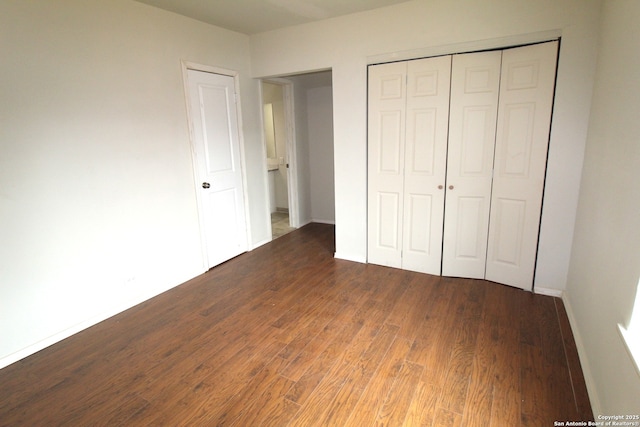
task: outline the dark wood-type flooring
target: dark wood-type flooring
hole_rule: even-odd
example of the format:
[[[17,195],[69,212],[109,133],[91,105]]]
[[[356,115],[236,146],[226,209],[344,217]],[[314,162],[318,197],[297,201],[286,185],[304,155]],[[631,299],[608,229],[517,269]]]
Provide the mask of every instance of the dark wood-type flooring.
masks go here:
[[[179,425],[200,426],[370,426],[553,426],[554,422],[593,419],[573,338],[561,300],[478,280],[445,278],[333,259],[334,227],[312,223],[269,244],[234,259],[174,289],[88,329],[0,371],[0,425],[5,426],[175,426]]]

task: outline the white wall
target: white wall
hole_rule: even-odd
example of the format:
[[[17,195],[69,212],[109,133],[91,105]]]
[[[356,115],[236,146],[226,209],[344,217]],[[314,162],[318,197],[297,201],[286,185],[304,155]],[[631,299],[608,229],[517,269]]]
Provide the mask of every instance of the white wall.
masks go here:
[[[329,68],[333,71],[335,199],[336,207],[336,257],[360,261],[366,261],[366,67],[368,63],[503,46],[535,41],[561,36],[562,40],[553,126],[550,145],[548,174],[543,213],[536,287],[558,291],[564,290],[567,276],[594,74],[600,0],[485,0],[479,1],[417,0],[377,10],[255,35],[251,39],[253,76],[275,76]]]
[[[311,209],[312,221],[317,222],[335,224],[334,152],[333,147],[333,107],[331,77],[331,71],[318,74],[313,85],[308,85],[307,96],[307,114],[309,138]]]
[[[331,70],[294,76],[287,78],[294,84],[296,142],[297,150],[300,211],[301,225],[310,222],[335,223],[335,218],[333,138],[333,114],[331,78]]]
[[[181,65],[183,60],[240,71],[241,93],[253,243],[270,240],[268,233],[264,151],[261,140],[258,83],[249,77],[249,38],[128,0],[102,0],[17,1],[1,0],[0,11],[0,193],[0,366],[6,365],[91,324],[201,273],[204,267],[199,236],[197,209]]]
[[[640,275],[640,98],[640,3],[636,0],[606,0],[604,4],[598,63],[583,175],[570,271],[565,301],[573,315],[572,324],[581,352],[583,367],[589,381],[589,389],[595,412],[609,415],[640,414],[640,375],[635,369],[617,330],[617,323],[628,326]]]

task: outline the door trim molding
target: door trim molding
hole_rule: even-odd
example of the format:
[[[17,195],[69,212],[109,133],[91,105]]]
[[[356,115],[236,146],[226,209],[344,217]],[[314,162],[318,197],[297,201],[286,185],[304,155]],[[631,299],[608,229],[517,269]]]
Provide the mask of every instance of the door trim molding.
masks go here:
[[[369,56],[367,58],[367,65],[371,65],[389,62],[393,62],[417,59],[429,57],[456,54],[477,52],[487,50],[502,49],[522,45],[533,44],[561,39],[562,31],[558,29],[545,31],[513,35],[504,37],[471,41],[419,48],[403,51],[392,52]]]
[[[194,182],[194,189],[198,213],[198,218],[201,247],[203,272],[209,270],[209,262],[207,252],[207,241],[204,229],[203,206],[201,193],[198,189],[200,184],[200,180],[198,176],[198,170],[194,144],[195,144],[193,125],[189,91],[188,70],[204,72],[232,77],[234,81],[234,89],[236,100],[235,104],[238,128],[238,138],[239,142],[242,185],[244,195],[246,235],[247,236],[246,247],[250,251],[252,247],[250,243],[252,241],[247,182],[244,139],[243,130],[243,119],[241,107],[241,100],[239,80],[240,73],[234,70],[182,60],[181,65],[183,80],[184,99],[186,104],[186,116],[189,134],[189,142],[192,160],[192,171]]]

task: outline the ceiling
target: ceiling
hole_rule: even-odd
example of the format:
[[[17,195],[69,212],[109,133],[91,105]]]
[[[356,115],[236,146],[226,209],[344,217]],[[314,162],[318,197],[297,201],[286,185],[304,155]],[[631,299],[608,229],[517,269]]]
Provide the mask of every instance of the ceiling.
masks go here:
[[[135,0],[137,1],[214,25],[249,35],[290,26],[383,7],[404,2],[409,0]]]

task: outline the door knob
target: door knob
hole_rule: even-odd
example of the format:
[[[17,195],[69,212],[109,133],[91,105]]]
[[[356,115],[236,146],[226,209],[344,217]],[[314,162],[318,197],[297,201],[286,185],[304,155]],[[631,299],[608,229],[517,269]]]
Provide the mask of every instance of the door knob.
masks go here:
[[[438,185],[438,189],[442,190],[444,188],[443,185]]]
[[[207,182],[203,182],[202,184],[202,188],[206,189],[210,188],[210,184]]]
[[[453,185],[449,185],[448,189],[451,190],[455,189],[454,188],[454,186]]]

